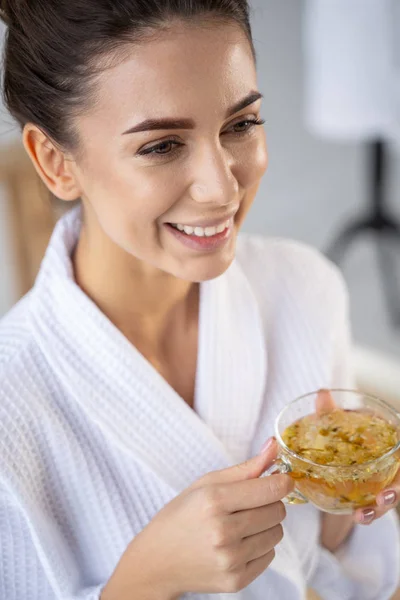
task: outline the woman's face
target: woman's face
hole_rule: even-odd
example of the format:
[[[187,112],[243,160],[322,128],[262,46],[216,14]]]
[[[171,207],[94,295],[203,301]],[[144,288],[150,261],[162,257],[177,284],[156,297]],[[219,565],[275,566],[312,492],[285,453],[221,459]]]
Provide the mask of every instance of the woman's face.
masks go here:
[[[128,58],[116,66],[103,72],[98,80],[97,101],[92,110],[77,120],[83,158],[73,166],[81,189],[88,225],[141,263],[144,268],[160,270],[189,281],[203,281],[222,274],[234,258],[237,233],[251,205],[267,165],[265,133],[259,124],[261,98],[258,92],[254,60],[245,33],[236,25],[191,26],[176,24],[147,41],[133,46]]]

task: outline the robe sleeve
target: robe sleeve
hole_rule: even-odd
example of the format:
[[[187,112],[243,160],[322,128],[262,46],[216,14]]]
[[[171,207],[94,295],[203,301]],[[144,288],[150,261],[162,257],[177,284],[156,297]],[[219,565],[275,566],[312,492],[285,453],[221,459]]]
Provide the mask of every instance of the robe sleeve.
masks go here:
[[[356,525],[349,538],[334,554],[321,547],[318,550],[318,558],[309,585],[325,600],[389,600],[399,586],[400,572],[400,539],[397,513],[393,510],[374,522],[369,526]],[[357,388],[352,368],[348,302],[347,290],[340,276],[340,291],[337,305],[339,309],[333,349],[332,374],[331,387],[352,389]]]
[[[18,505],[7,493],[0,490],[0,600],[99,600],[104,585],[98,585],[80,590],[61,590],[55,574],[48,575],[33,542],[28,525]]]

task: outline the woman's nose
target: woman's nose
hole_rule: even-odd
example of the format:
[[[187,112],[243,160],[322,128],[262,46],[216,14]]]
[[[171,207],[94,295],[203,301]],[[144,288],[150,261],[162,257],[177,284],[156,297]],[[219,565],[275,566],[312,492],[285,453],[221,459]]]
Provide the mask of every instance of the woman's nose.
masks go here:
[[[202,157],[197,158],[194,170],[195,175],[190,188],[190,192],[191,196],[196,202],[224,206],[232,203],[238,195],[239,185],[232,171],[232,163],[230,158],[225,151],[221,149],[217,152],[204,152]]]

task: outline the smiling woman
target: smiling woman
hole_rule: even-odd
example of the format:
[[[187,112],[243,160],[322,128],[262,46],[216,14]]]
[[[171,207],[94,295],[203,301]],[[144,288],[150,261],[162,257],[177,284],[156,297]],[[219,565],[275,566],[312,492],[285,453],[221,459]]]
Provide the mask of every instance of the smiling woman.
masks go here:
[[[129,54],[125,47],[120,49],[119,61],[115,55],[111,66],[97,76],[95,88],[96,102],[92,108],[70,118],[69,135],[76,143],[66,151],[48,143],[45,127],[29,122],[24,129],[25,145],[43,179],[56,196],[65,200],[81,197],[86,217],[76,254],[77,276],[81,284],[95,300],[94,282],[87,280],[86,271],[93,278],[98,270],[98,245],[112,245],[113,253],[106,253],[110,260],[127,261],[141,279],[154,275],[154,281],[164,281],[166,272],[190,282],[210,279],[224,272],[233,258],[237,232],[251,204],[266,165],[265,139],[259,115],[261,95],[258,91],[252,49],[242,28],[235,24],[200,16],[192,23],[173,22],[163,27],[164,35],[150,31],[142,34],[140,45],[132,43]],[[230,222],[225,234],[217,239],[199,240],[199,229]],[[195,233],[177,234],[170,225],[184,224]],[[132,295],[123,276],[126,299],[131,302]],[[204,250],[219,250],[211,255]]]
[[[198,600],[239,591],[242,600],[303,600],[308,585],[316,588],[324,599],[383,600],[396,588],[399,567],[396,523],[387,508],[368,508],[369,517],[383,517],[368,529],[354,526],[354,516],[333,523],[310,507],[289,507],[287,516],[282,500],[293,488],[288,475],[260,478],[277,455],[273,439],[260,451],[284,402],[315,388],[351,386],[346,294],[342,280],[334,267],[313,250],[290,241],[238,236],[267,166],[267,153],[247,0],[36,0],[0,0],[1,14],[8,26],[4,68],[4,95],[10,111],[21,125],[24,147],[46,187],[64,203],[78,200],[80,204],[57,224],[34,288],[0,324],[0,591],[7,600],[131,600],[172,600],[187,594]],[[395,505],[397,488],[386,491]]]

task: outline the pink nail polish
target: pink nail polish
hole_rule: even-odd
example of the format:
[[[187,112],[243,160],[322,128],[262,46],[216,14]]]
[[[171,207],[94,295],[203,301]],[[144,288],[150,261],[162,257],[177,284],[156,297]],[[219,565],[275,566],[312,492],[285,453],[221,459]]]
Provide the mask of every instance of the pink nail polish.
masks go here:
[[[397,493],[393,490],[389,490],[385,492],[382,495],[384,501],[384,505],[391,505],[395,503],[397,499]]]
[[[272,437],[268,439],[262,447],[260,453],[260,454],[264,454],[271,446],[275,440],[275,437]]]
[[[371,523],[374,520],[375,516],[375,511],[372,509],[367,509],[362,512],[362,519],[361,523],[366,525]]]

